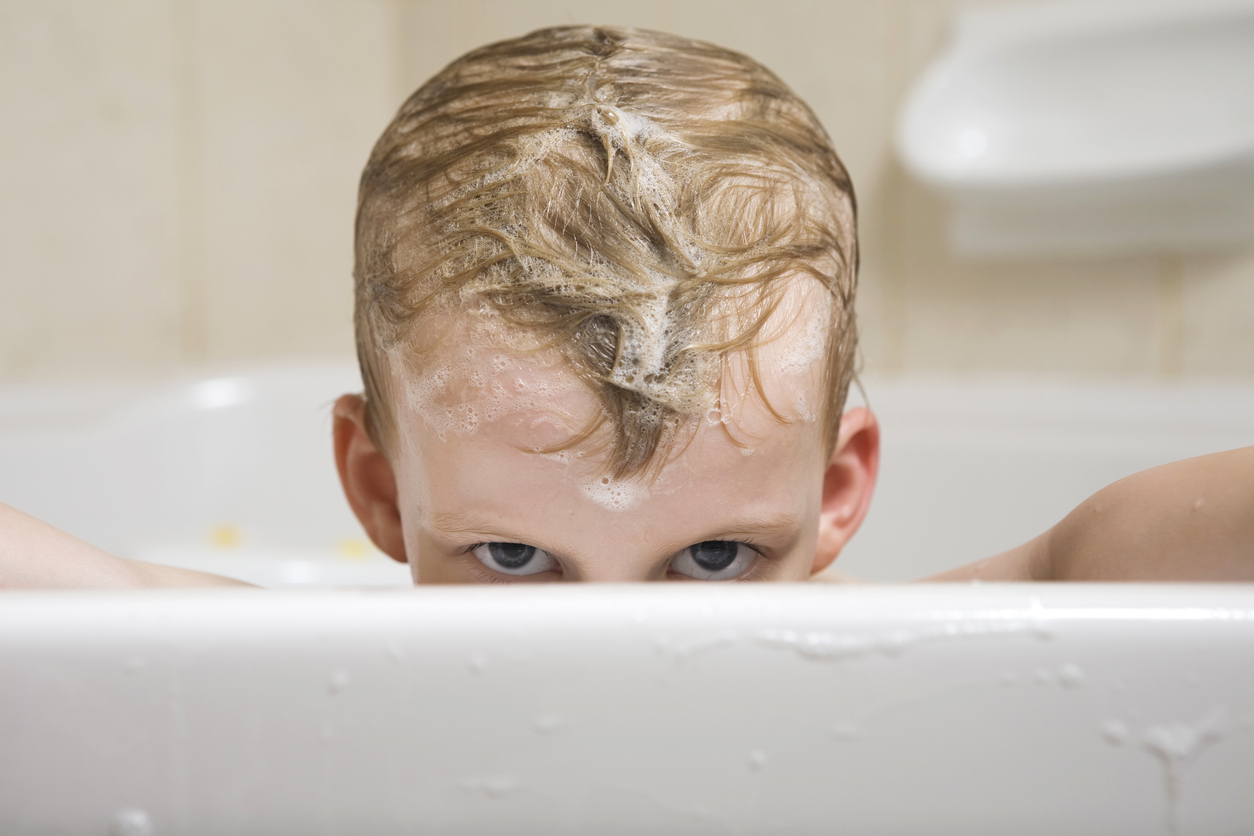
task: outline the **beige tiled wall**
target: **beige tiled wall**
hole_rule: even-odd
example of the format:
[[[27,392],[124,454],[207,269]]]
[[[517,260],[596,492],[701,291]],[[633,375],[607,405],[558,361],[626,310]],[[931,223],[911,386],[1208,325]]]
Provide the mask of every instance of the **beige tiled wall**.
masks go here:
[[[953,257],[944,242],[945,207],[903,175],[888,145],[893,115],[911,80],[942,46],[955,0],[536,0],[0,0],[0,380],[86,378],[163,373],[183,367],[285,357],[351,357],[351,226],[356,179],[374,138],[408,91],[468,48],[540,26],[573,22],[621,23],[671,30],[745,50],[775,69],[815,106],[855,177],[861,206],[864,265],[860,302],[867,368],[882,372],[1254,378],[1254,251],[1195,256],[972,262]]]

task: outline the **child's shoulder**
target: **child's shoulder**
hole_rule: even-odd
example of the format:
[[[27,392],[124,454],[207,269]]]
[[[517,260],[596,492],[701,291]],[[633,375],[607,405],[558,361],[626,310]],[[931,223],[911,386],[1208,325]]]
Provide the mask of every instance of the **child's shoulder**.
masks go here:
[[[1141,581],[1254,581],[1254,450],[1252,446],[1175,462],[1136,473],[1095,493],[1042,536],[1006,552],[928,579],[940,581],[986,580]]]

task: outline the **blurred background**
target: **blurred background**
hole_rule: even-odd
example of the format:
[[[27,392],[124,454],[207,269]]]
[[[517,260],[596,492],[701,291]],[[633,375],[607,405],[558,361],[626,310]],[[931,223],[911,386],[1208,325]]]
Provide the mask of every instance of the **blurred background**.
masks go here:
[[[880,376],[923,374],[1168,381],[1254,379],[1254,246],[1192,254],[1154,253],[1130,256],[967,259],[953,254],[945,239],[946,205],[904,174],[890,147],[894,119],[910,84],[945,44],[956,3],[943,0],[643,0],[637,2],[458,0],[1,0],[0,5],[0,382],[43,383],[148,378],[256,361],[351,358],[351,244],[356,182],[373,141],[409,91],[467,49],[545,25],[579,22],[617,23],[668,30],[745,51],[775,70],[815,108],[852,173],[860,197],[863,258],[860,301],[866,370]]]

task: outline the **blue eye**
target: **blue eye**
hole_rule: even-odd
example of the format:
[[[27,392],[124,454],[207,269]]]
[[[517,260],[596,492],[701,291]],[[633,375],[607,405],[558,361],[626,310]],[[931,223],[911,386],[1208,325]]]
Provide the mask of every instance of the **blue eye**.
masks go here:
[[[729,580],[744,574],[753,564],[758,554],[746,544],[733,541],[719,541],[715,540],[698,543],[686,548],[671,562],[671,571],[700,580]]]
[[[472,550],[472,554],[488,568],[504,574],[519,576],[531,575],[553,570],[558,567],[557,561],[545,551],[526,544],[518,543],[490,542],[479,545]]]

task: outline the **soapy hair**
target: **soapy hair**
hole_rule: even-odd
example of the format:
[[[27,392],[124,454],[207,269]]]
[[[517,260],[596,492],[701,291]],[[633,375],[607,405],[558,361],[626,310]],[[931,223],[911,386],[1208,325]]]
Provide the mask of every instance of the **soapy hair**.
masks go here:
[[[740,351],[748,358],[751,385],[777,419],[786,420],[766,399],[754,350],[785,295],[808,277],[821,284],[826,310],[821,418],[830,452],[854,369],[856,333],[853,307],[858,259],[852,184],[825,131],[807,105],[770,71],[742,54],[677,36],[628,28],[575,26],[545,29],[475,50],[449,65],[407,99],[376,145],[361,179],[356,229],[355,322],[370,433],[385,451],[394,445],[397,372],[388,358],[415,345],[415,333],[438,312],[473,314],[529,335],[529,345],[557,352],[599,397],[604,413],[566,446],[582,442],[608,425],[607,470],[617,477],[642,472],[667,447],[684,421],[716,406],[729,356]]]

